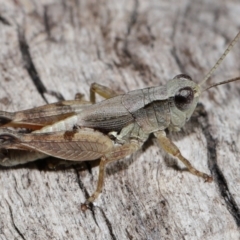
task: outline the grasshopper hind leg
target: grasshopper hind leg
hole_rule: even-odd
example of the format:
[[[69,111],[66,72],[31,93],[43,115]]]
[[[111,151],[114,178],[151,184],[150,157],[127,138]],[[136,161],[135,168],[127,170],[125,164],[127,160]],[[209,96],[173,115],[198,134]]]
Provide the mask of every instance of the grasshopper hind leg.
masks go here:
[[[141,145],[140,143],[136,141],[132,141],[132,142],[125,144],[124,145],[115,147],[101,158],[100,164],[99,167],[99,173],[97,186],[96,190],[85,202],[81,207],[82,211],[85,211],[90,203],[94,202],[101,192],[103,187],[104,181],[105,169],[107,164],[114,161],[121,159],[133,153],[139,149]]]

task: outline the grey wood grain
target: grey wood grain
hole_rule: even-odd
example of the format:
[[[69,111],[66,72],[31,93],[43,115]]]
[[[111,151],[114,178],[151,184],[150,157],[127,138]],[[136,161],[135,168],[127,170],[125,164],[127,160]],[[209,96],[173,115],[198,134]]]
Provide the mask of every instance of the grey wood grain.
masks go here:
[[[181,171],[182,164],[167,155],[159,148],[154,140],[149,141],[142,150],[124,160],[109,165],[103,191],[92,208],[84,213],[80,209],[81,203],[95,190],[98,174],[98,166],[90,163],[49,171],[45,163],[38,162],[19,167],[0,169],[0,239],[169,239],[239,239],[240,215],[240,180],[239,147],[240,116],[239,83],[234,83],[219,87],[203,94],[201,101],[206,111],[188,123],[182,132],[169,134],[182,152],[199,170],[213,174],[214,182],[209,184],[185,171]],[[50,1],[0,0],[0,109],[8,111],[19,110],[37,106],[56,101],[60,98],[73,99],[77,92],[84,93],[88,99],[90,83],[97,82],[109,86],[120,93],[135,89],[162,84],[180,73],[187,73],[198,83],[213,65],[239,30],[240,24],[240,2],[232,0],[166,1],[161,0],[141,1],[86,1]],[[210,80],[208,84],[240,75],[239,53],[239,42]]]

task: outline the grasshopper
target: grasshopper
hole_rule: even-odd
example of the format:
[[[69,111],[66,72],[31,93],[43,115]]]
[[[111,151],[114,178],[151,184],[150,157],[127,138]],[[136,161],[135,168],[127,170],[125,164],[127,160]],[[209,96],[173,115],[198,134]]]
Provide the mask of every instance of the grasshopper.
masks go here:
[[[199,84],[195,83],[188,75],[181,74],[168,81],[165,86],[152,87],[131,91],[121,95],[116,94],[113,90],[96,83],[92,84],[90,88],[90,101],[85,101],[81,96],[71,101],[64,101],[39,107],[17,112],[10,112],[0,111],[0,165],[7,166],[12,166],[25,163],[50,156],[72,161],[88,161],[100,159],[98,181],[96,191],[85,201],[85,206],[93,202],[98,196],[103,188],[105,167],[109,163],[123,158],[133,153],[139,149],[148,138],[151,133],[157,138],[159,144],[164,150],[184,163],[190,173],[202,178],[207,182],[211,182],[213,177],[196,169],[191,164],[181,153],[177,147],[166,135],[165,130],[175,131],[179,131],[190,118],[194,111],[198,102],[202,92],[218,85],[240,80],[240,77],[221,82],[204,89],[202,86],[217,68],[237,41],[240,36],[240,31],[213,67],[205,77]],[[106,99],[106,100],[96,103],[95,99],[97,93]]]

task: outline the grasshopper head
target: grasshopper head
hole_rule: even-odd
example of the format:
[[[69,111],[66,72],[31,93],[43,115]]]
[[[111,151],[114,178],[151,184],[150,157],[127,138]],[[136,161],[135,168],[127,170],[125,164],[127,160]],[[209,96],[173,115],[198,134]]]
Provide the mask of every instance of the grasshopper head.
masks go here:
[[[172,80],[168,81],[167,86],[168,97],[172,100],[170,106],[171,115],[171,119],[169,129],[171,130],[178,131],[185,123],[191,116],[195,109],[198,102],[200,96],[202,92],[208,90],[213,87],[223,84],[235,81],[240,80],[240,77],[235,78],[220,82],[212,85],[204,89],[203,90],[202,86],[210,77],[213,73],[218,67],[229,52],[238,40],[240,36],[240,31],[232,41],[228,47],[216,63],[206,75],[202,81],[198,84],[193,82],[191,78],[188,75],[182,74],[175,76]]]
[[[199,99],[199,89],[198,85],[194,82],[192,81],[191,77],[185,74],[181,74],[176,76],[171,80],[167,82],[167,90],[168,96],[170,100],[171,122],[169,128],[171,130],[176,131],[180,130],[180,129],[191,116],[195,109]]]

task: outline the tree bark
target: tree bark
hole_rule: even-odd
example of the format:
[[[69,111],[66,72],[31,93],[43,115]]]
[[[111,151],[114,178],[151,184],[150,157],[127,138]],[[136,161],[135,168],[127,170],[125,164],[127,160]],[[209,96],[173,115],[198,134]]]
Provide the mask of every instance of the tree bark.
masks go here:
[[[213,175],[213,183],[207,183],[186,171],[181,163],[163,152],[152,137],[139,152],[127,158],[111,164],[107,168],[104,190],[91,208],[85,212],[81,211],[80,206],[95,189],[98,176],[98,166],[90,162],[49,171],[44,160],[17,167],[0,169],[0,239],[159,239],[240,239],[240,187],[239,140],[240,136],[239,83],[236,82],[210,90],[201,96],[201,110],[189,121],[181,132],[168,135],[196,168]],[[239,30],[239,16],[240,2],[219,0],[209,1],[201,0],[165,1],[161,0],[141,1],[79,0],[75,1],[0,0],[0,110],[13,111],[25,109],[64,99],[73,99],[77,92],[84,93],[88,99],[90,83],[97,82],[107,86],[120,93],[151,86],[162,85],[179,73],[189,74],[198,83],[215,63],[230,42]],[[206,85],[240,75],[239,50],[238,42],[235,47]]]

